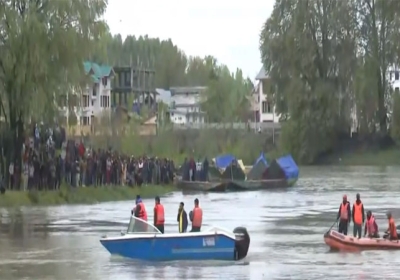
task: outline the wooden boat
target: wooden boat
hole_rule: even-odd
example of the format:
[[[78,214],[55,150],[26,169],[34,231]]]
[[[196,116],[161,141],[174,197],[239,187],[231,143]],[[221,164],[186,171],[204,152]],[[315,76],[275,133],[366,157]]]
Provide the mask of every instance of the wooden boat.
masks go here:
[[[242,189],[247,191],[254,190],[261,190],[278,189],[290,187],[294,185],[297,181],[297,179],[290,180],[284,179],[265,179],[263,180],[247,180],[243,182],[239,182],[236,184],[240,184]]]
[[[346,251],[351,251],[374,250],[400,250],[400,244],[399,240],[392,240],[381,238],[356,238],[349,236],[344,235],[340,233],[335,230],[331,230],[324,234],[324,240],[327,245],[333,250]]]
[[[176,183],[177,188],[184,191],[206,192],[225,192],[227,189],[228,184],[226,182],[218,181],[211,182],[207,181],[188,181],[178,180]]]
[[[231,180],[205,181],[186,181],[178,180],[176,184],[177,188],[181,190],[187,191],[206,192],[221,192],[250,191],[261,190],[278,189],[285,188],[293,186],[297,180],[275,179],[269,180],[247,180],[241,181],[235,180]]]

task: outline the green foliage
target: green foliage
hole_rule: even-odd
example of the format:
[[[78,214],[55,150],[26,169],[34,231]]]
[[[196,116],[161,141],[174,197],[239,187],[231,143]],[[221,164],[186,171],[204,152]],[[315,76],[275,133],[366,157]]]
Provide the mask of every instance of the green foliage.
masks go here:
[[[49,205],[72,204],[89,204],[112,201],[133,200],[137,197],[135,196],[139,194],[144,198],[152,198],[156,196],[164,195],[175,190],[173,186],[150,186],[136,187],[134,188],[118,186],[103,187],[93,188],[95,187],[79,188],[69,188],[64,186],[58,191],[32,191],[28,192],[10,191],[6,192],[4,195],[0,195],[0,207],[11,207],[35,205]]]
[[[96,45],[106,30],[106,25],[101,18],[105,12],[107,0],[91,1],[82,0],[70,1],[64,0],[54,1],[40,0],[34,1],[22,0],[16,1],[6,0],[0,2],[0,112],[11,135],[11,143],[1,156],[2,173],[8,175],[5,168],[11,160],[21,163],[19,157],[21,153],[24,134],[24,125],[31,120],[54,122],[56,104],[53,100],[58,100],[59,95],[72,92],[81,85],[84,76],[83,62],[89,57],[91,52],[96,49]],[[5,155],[6,161],[2,160]]]
[[[69,113],[68,120],[68,124],[69,126],[73,126],[77,125],[78,121],[76,113],[74,111],[70,111]]]
[[[173,159],[177,165],[181,164],[184,158],[191,156],[201,159],[207,157],[210,159],[222,154],[230,153],[243,160],[244,163],[251,165],[259,155],[261,151],[265,151],[269,153],[274,147],[272,143],[272,136],[264,134],[250,133],[246,130],[227,129],[180,130],[176,131],[166,130],[160,131],[158,135],[151,135],[145,136],[139,135],[133,130],[117,137],[102,135],[92,136],[86,140],[96,149],[100,147],[108,146],[117,151],[130,155],[143,155],[163,157]]]
[[[347,134],[354,123],[358,123],[356,128],[359,133],[370,134],[378,127],[381,134],[387,134],[387,115],[390,110],[391,88],[388,75],[390,67],[399,62],[399,48],[397,43],[400,33],[398,28],[400,9],[400,2],[393,0],[360,0],[346,1],[324,0],[292,0],[277,0],[272,13],[263,27],[260,38],[260,49],[263,63],[269,74],[270,80],[275,91],[273,97],[279,113],[290,115],[289,120],[284,126],[281,137],[281,148],[291,152],[301,162],[311,163],[321,154],[333,148],[339,135]]]

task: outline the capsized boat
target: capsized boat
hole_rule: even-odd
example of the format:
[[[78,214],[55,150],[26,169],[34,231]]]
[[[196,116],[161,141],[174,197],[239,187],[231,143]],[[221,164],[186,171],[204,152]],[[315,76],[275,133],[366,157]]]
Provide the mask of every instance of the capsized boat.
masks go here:
[[[142,219],[132,216],[128,228],[126,232],[121,232],[121,236],[109,237],[105,236],[100,239],[101,244],[113,255],[118,255],[129,258],[148,261],[196,260],[241,260],[247,256],[250,243],[250,238],[246,228],[242,227],[238,227],[232,232],[217,227],[213,227],[201,232],[173,233],[167,233],[163,234],[155,227]]]
[[[327,245],[333,250],[346,251],[351,251],[374,250],[400,250],[400,244],[399,240],[392,240],[381,238],[355,238],[351,236],[347,236],[342,234],[335,230],[331,230],[326,232],[324,236],[324,240]]]

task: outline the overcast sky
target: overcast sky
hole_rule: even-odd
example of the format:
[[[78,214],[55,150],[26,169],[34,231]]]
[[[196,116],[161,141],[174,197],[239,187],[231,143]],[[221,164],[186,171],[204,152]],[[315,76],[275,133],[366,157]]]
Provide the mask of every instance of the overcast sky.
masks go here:
[[[195,1],[173,0],[147,0],[143,1],[135,0],[110,0],[106,15],[106,19],[113,34],[120,33],[124,37],[128,35],[146,35],[163,39],[171,38],[174,43],[188,55],[198,56],[211,55],[215,56],[219,62],[228,65],[232,72],[238,67],[242,69],[246,75],[253,79],[258,72],[261,66],[259,47],[259,34],[262,26],[272,11],[274,0],[249,0],[245,1],[209,0]]]

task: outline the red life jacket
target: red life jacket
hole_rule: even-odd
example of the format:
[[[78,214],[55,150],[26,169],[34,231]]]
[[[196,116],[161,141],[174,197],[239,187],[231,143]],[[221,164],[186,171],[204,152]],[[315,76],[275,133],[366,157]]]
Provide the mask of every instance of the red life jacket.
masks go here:
[[[202,219],[203,213],[201,208],[199,207],[195,207],[193,210],[193,217],[192,226],[195,227],[201,227],[202,225]]]

